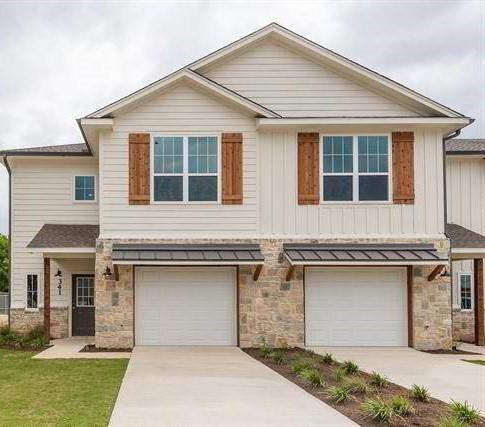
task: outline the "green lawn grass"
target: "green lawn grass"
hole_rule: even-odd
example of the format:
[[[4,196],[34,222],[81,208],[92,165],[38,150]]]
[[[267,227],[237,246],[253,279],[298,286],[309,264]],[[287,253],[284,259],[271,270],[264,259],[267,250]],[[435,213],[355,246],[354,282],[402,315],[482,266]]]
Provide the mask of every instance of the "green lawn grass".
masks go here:
[[[463,360],[467,362],[485,366],[485,360]]]
[[[30,358],[36,353],[25,351],[16,351],[0,349],[0,426],[40,425],[45,426],[107,426],[125,370],[128,363],[128,359],[73,359],[39,360]]]

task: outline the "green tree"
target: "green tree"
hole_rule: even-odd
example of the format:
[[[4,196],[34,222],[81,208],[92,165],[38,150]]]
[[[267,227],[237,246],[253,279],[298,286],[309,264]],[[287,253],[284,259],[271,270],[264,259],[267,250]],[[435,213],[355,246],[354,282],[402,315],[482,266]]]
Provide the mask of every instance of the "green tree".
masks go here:
[[[0,234],[0,292],[8,292],[9,276],[9,260],[8,239],[6,235]]]

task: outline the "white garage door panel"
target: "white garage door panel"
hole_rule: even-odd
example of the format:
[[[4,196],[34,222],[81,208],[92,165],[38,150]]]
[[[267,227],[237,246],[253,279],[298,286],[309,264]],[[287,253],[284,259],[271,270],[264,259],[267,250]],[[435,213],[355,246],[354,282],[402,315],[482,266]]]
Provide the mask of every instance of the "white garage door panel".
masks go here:
[[[235,273],[233,268],[137,268],[136,281],[136,313],[135,317],[137,345],[236,345],[236,302]]]
[[[407,346],[407,300],[404,268],[373,268],[357,269],[308,268],[305,275],[305,287],[306,345],[311,346]]]

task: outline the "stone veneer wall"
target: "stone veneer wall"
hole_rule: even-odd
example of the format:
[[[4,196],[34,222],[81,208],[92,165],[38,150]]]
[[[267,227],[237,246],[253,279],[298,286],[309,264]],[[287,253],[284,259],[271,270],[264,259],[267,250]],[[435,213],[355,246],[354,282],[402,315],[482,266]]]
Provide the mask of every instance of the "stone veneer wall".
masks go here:
[[[430,282],[427,278],[435,266],[413,266],[413,304],[414,348],[421,350],[451,349],[452,345],[452,320],[451,297],[451,277],[439,276]]]
[[[10,309],[10,326],[14,332],[25,333],[37,326],[43,326],[43,309],[41,308],[38,310]],[[51,338],[56,339],[61,338],[65,338],[69,336],[69,311],[68,307],[51,307]]]
[[[257,283],[253,281],[253,266],[239,266],[239,305],[240,347],[248,347],[260,345],[263,341],[272,346],[304,346],[304,308],[303,267],[295,268],[292,280],[287,283],[286,278],[289,264],[281,254],[283,242],[294,243],[330,243],[328,239],[305,239],[293,240],[271,239],[195,239],[182,242],[178,239],[153,240],[149,239],[123,239],[116,242],[131,243],[185,243],[189,244],[244,243],[258,243],[266,260]],[[108,280],[102,275],[107,265],[112,268],[111,260],[112,240],[98,240],[96,254],[96,346],[110,348],[126,348],[134,345],[133,271],[131,266],[119,266],[119,281]],[[413,281],[414,341],[415,347],[423,350],[451,348],[452,342],[451,301],[451,283],[449,277],[439,277],[430,283],[427,278],[434,266],[414,267]],[[331,240],[332,243],[396,243],[396,239],[348,240]],[[441,251],[448,251],[448,241],[441,240],[432,242]],[[418,243],[403,239],[401,243]],[[419,240],[421,244],[430,241]]]
[[[458,341],[470,343],[475,343],[475,317],[474,312],[464,312],[458,309],[453,311],[453,340]]]

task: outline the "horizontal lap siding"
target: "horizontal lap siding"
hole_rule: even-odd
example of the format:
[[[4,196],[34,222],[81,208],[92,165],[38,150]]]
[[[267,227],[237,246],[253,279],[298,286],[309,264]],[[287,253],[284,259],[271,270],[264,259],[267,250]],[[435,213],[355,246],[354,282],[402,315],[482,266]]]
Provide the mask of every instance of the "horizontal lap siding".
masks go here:
[[[115,119],[113,133],[103,135],[101,143],[102,181],[102,227],[101,231],[104,237],[144,237],[158,238],[180,236],[186,237],[199,236],[234,236],[244,234],[256,234],[258,227],[257,213],[256,170],[256,152],[257,136],[254,120],[249,115],[210,97],[188,85],[180,85]],[[219,134],[223,132],[243,132],[243,205],[183,204],[151,204],[147,206],[128,206],[128,133],[149,132],[153,134]]]
[[[272,41],[266,41],[237,56],[203,71],[204,75],[285,116],[418,116],[418,114],[331,71]]]
[[[312,236],[340,236],[391,235],[411,235],[439,234],[443,232],[443,198],[441,144],[440,136],[436,132],[415,131],[415,205],[344,204],[340,205],[298,205],[297,192],[297,131],[261,132],[259,150],[262,166],[259,183],[261,191],[260,218],[261,230],[262,234],[274,234]]]
[[[97,203],[73,203],[73,176],[77,174],[82,175],[97,175],[97,161],[93,159],[79,159],[61,158],[53,160],[44,158],[38,158],[34,160],[20,159],[12,160],[12,237],[12,291],[11,300],[13,308],[25,308],[26,294],[26,276],[31,273],[39,275],[39,286],[42,291],[43,275],[43,262],[42,255],[30,253],[26,247],[44,223],[60,223],[95,224],[99,223]],[[68,288],[71,286],[67,275],[64,275],[63,289],[62,296],[58,295],[57,283],[52,282],[52,297],[51,302],[53,306],[66,306],[70,304]],[[54,275],[58,268],[52,265],[51,271]],[[43,303],[41,297],[38,302]],[[99,191],[98,178],[96,179]]]

